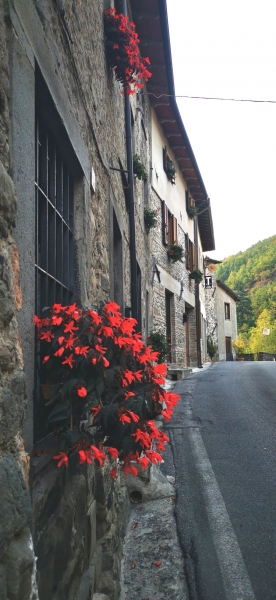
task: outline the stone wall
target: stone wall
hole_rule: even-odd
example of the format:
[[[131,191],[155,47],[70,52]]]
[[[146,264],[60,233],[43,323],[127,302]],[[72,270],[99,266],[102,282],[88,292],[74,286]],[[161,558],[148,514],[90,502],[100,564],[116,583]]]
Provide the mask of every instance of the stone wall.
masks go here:
[[[126,169],[124,102],[120,87],[106,63],[103,29],[103,2],[60,2],[28,0],[5,1],[5,16],[1,0],[1,33],[0,136],[0,221],[1,243],[0,260],[1,350],[0,354],[1,380],[0,478],[2,483],[1,512],[0,593],[1,600],[36,598],[35,567],[31,530],[37,559],[37,577],[40,600],[85,600],[96,590],[109,595],[112,600],[117,600],[119,593],[119,568],[122,536],[128,513],[128,498],[118,479],[114,484],[109,475],[109,470],[80,466],[72,462],[68,468],[57,469],[49,457],[55,453],[55,443],[52,437],[33,446],[34,337],[35,287],[34,280],[35,240],[35,112],[40,109],[47,120],[44,104],[36,103],[38,83],[43,89],[60,124],[59,131],[77,165],[74,214],[76,261],[76,300],[83,305],[94,306],[114,297],[118,276],[114,262],[114,222],[118,228],[121,238],[121,264],[120,303],[123,312],[130,303],[129,219],[123,177],[109,167]],[[135,181],[137,262],[142,273],[141,295],[143,336],[145,336],[145,312],[146,292],[150,293],[151,259],[148,249],[149,238],[144,227],[145,186],[141,181]],[[141,97],[131,99],[135,150],[149,167],[150,131],[145,136],[141,116]],[[25,452],[22,437],[31,456],[31,471],[29,479],[29,455]],[[91,187],[91,169],[95,172],[95,189]],[[32,504],[27,486],[31,488]]]
[[[9,141],[10,137],[10,117],[9,108],[10,86],[9,60],[6,42],[6,26],[3,2],[0,1],[0,70],[1,74],[0,87],[0,491],[0,598],[7,599],[22,600],[26,598],[37,599],[35,579],[35,564],[31,531],[31,503],[28,489],[29,471],[29,456],[25,451],[22,436],[22,429],[26,398],[23,355],[18,331],[17,314],[21,307],[21,292],[19,282],[19,273],[18,252],[13,236],[13,228],[15,223],[17,206],[16,190],[11,178]]]

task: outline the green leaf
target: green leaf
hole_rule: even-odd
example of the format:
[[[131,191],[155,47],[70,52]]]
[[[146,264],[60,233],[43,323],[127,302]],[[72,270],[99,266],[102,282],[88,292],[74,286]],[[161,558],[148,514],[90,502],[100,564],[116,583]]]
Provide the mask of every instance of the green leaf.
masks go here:
[[[65,397],[67,393],[71,394],[73,387],[78,383],[78,379],[72,379],[68,381],[62,386],[61,393],[62,398],[64,398]]]
[[[71,404],[67,402],[59,402],[59,403],[55,405],[53,409],[50,413],[47,420],[48,423],[55,422],[64,421],[68,419],[70,417],[71,413]]]

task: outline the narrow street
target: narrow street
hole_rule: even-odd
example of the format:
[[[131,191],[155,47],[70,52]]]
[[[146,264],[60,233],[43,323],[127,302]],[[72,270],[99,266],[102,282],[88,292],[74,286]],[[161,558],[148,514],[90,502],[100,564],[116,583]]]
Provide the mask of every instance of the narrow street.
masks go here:
[[[187,379],[177,383],[173,390],[181,394],[182,400],[177,407],[172,421],[167,426],[173,453],[177,491],[176,517],[179,536],[184,556],[191,600],[276,600],[276,472],[275,438],[276,424],[276,362],[226,362],[213,364],[209,369],[195,373]]]

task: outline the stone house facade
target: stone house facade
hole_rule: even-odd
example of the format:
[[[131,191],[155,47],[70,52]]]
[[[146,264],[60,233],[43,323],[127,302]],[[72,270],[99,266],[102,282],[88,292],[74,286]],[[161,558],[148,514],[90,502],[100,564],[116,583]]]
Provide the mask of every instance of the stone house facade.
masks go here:
[[[212,288],[205,290],[205,298],[207,322],[207,329],[206,334],[214,343],[217,347],[216,358],[221,361],[232,360],[235,355],[235,351],[232,344],[238,337],[237,326],[237,321],[236,302],[239,301],[238,295],[221,281],[216,279],[216,263],[219,262],[205,257],[205,274],[212,279]]]
[[[152,270],[150,297],[149,331],[164,333],[171,347],[169,361],[180,367],[201,365],[206,356],[206,321],[204,283],[196,283],[190,276],[192,271],[199,270],[203,273],[203,252],[213,250],[215,246],[210,201],[178,109],[174,95],[174,88],[166,3],[151,3],[147,10],[134,1],[135,14],[139,15],[137,27],[142,46],[150,57],[152,76],[147,84],[147,93],[151,109],[151,170],[149,204],[156,211],[158,218],[158,225],[149,235]],[[173,262],[168,255],[169,246],[176,243],[185,249],[185,255],[181,261]],[[176,175],[174,184],[169,180],[166,172],[168,158],[176,168]],[[151,31],[151,42],[148,41],[148,27]]]
[[[97,591],[108,594],[111,600],[117,600],[119,591],[120,546],[128,510],[128,497],[119,480],[111,481],[108,470],[72,462],[68,469],[57,469],[50,458],[57,451],[55,438],[46,431],[43,399],[40,394],[33,316],[56,301],[67,304],[75,300],[80,305],[96,307],[110,298],[118,302],[126,316],[131,313],[131,250],[125,121],[125,102],[121,87],[106,62],[103,22],[103,9],[115,3],[106,1],[77,3],[64,0],[0,0],[0,235],[0,337],[0,482],[0,598],[12,600],[86,600]],[[195,364],[198,354],[200,314],[204,318],[202,293],[189,278],[190,264],[170,264],[161,234],[161,200],[177,215],[177,236],[180,244],[195,244],[194,265],[200,269],[202,251],[214,249],[212,219],[207,194],[180,117],[172,101],[177,127],[174,139],[164,124],[173,117],[160,114],[168,107],[155,99],[160,85],[164,93],[170,93],[172,73],[166,6],[166,2],[131,0],[127,7],[140,37],[142,54],[150,56],[153,77],[144,92],[130,98],[132,152],[140,155],[149,175],[147,182],[134,180],[135,239],[138,323],[145,341],[152,328],[167,327],[165,300],[170,308],[171,335],[178,364],[187,364],[189,359],[182,315],[189,313],[190,363]],[[163,145],[177,166],[176,187],[170,184],[160,163]],[[158,229],[148,234],[144,222],[144,204],[156,207],[160,215]],[[192,198],[201,213],[194,222],[187,218],[186,205]],[[161,285],[156,282],[156,264],[161,274]]]

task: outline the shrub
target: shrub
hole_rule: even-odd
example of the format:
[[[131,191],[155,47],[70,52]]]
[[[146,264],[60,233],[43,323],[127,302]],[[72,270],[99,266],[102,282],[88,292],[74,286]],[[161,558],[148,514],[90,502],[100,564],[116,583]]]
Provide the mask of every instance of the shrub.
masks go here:
[[[51,383],[51,399],[47,402],[48,410],[48,426],[58,435],[60,451],[54,458],[59,466],[63,464],[67,465],[71,455],[78,454],[79,463],[92,463],[96,458],[101,465],[107,458],[118,459],[125,474],[137,475],[137,470],[133,465],[133,461],[145,468],[150,464],[162,461],[159,452],[164,448],[164,442],[168,440],[167,436],[155,427],[153,419],[160,413],[167,420],[172,416],[173,406],[178,402],[178,396],[164,391],[162,387],[166,373],[166,365],[154,363],[159,359],[159,353],[144,345],[141,339],[141,334],[135,333],[136,320],[122,317],[118,305],[114,302],[109,302],[98,312],[85,308],[78,308],[75,304],[65,307],[55,303],[49,311],[49,316],[41,318],[34,317],[39,342],[42,369],[41,374],[41,383],[50,379]],[[116,466],[111,471],[111,476],[116,477]]]
[[[208,336],[207,341],[207,351],[212,361],[213,358],[216,354],[218,347],[214,342],[210,336]]]
[[[170,351],[170,347],[167,341],[165,334],[164,334],[159,331],[151,331],[150,334],[150,344],[154,351],[158,353],[159,354],[158,363],[162,363],[167,360],[167,357]]]

